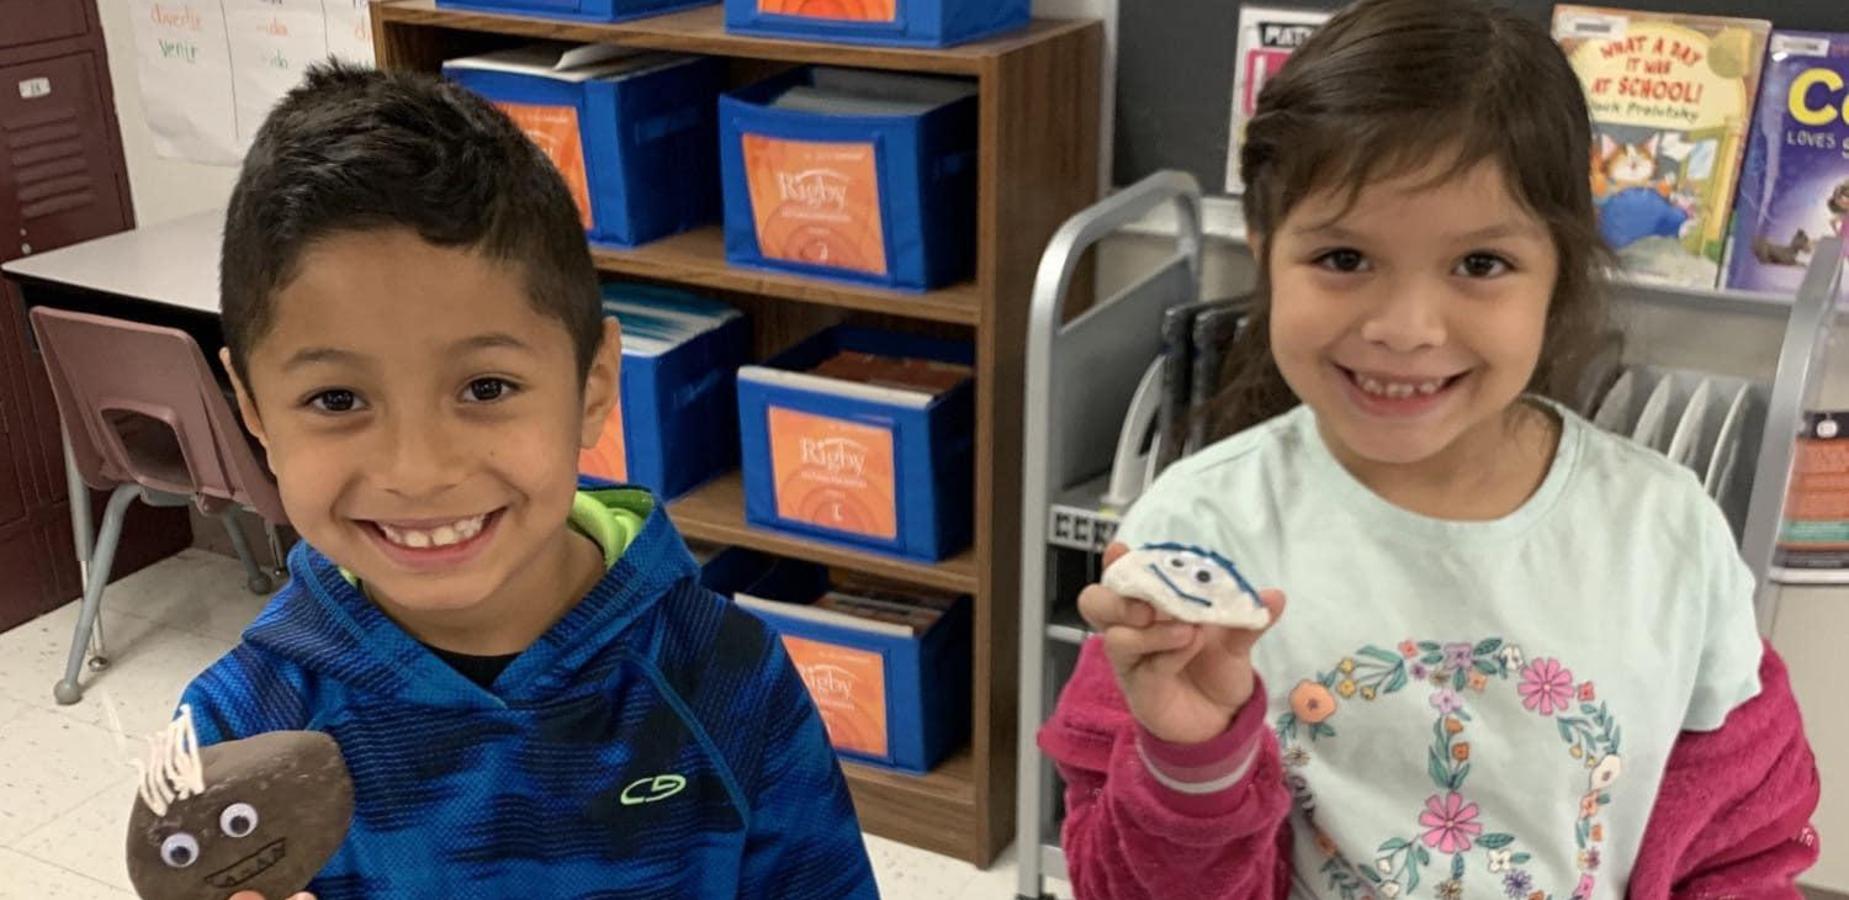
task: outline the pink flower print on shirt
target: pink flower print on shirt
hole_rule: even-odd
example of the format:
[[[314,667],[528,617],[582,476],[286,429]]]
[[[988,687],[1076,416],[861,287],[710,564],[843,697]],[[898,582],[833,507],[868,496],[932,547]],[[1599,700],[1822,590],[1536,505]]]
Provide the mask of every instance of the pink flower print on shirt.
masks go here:
[[[1442,797],[1433,794],[1426,802],[1425,809],[1418,820],[1427,830],[1422,839],[1427,846],[1447,855],[1470,851],[1476,837],[1482,834],[1483,827],[1477,820],[1480,808],[1474,803],[1467,803],[1459,793],[1452,792]]]
[[[1474,654],[1474,646],[1469,643],[1450,643],[1443,646],[1443,666],[1449,670],[1468,669],[1472,667]]]
[[[1444,716],[1451,716],[1458,712],[1463,706],[1463,702],[1460,696],[1452,689],[1447,688],[1435,692],[1431,695],[1430,704]]]
[[[1524,708],[1545,716],[1567,711],[1574,695],[1573,674],[1553,658],[1543,658],[1535,661],[1522,670],[1522,681],[1518,688]]]

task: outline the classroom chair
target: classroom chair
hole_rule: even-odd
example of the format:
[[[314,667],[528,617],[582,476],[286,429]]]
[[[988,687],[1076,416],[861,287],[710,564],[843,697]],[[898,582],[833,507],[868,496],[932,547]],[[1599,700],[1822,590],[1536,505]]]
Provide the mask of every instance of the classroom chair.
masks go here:
[[[247,586],[255,593],[269,593],[273,581],[255,562],[249,543],[234,517],[240,508],[252,509],[266,521],[274,553],[278,545],[275,528],[287,522],[276,487],[197,343],[185,331],[41,306],[30,313],[66,435],[69,462],[87,487],[111,493],[104,516],[88,555],[82,605],[63,679],[53,690],[59,704],[75,704],[84,694],[78,679],[90,637],[97,633],[101,604],[129,504],[137,497],[151,506],[182,506],[189,503],[223,522],[248,576]],[[108,665],[99,649],[94,669]],[[79,547],[87,545],[87,535],[79,535]]]

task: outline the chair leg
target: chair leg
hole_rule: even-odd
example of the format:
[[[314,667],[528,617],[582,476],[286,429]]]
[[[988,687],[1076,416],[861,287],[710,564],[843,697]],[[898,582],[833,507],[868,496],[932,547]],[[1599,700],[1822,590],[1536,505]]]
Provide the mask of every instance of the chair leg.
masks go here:
[[[60,705],[73,705],[82,699],[83,691],[79,678],[85,655],[96,626],[104,590],[107,584],[120,538],[127,509],[140,490],[136,485],[121,485],[111,495],[86,573],[83,601],[74,633],[64,678],[55,686],[54,695]]]
[[[264,525],[272,562],[271,573],[274,578],[283,580],[287,575],[287,565],[281,539],[279,526],[265,519]]]
[[[220,518],[226,529],[237,555],[245,570],[247,577],[247,587],[252,593],[261,595],[270,593],[273,588],[273,581],[258,565],[248,540],[238,522],[235,508],[231,508],[220,514]]]
[[[88,584],[87,570],[92,552],[92,537],[88,488],[83,481],[76,463],[68,432],[61,430],[66,471],[67,495],[71,509],[75,555],[80,569],[80,581]]]

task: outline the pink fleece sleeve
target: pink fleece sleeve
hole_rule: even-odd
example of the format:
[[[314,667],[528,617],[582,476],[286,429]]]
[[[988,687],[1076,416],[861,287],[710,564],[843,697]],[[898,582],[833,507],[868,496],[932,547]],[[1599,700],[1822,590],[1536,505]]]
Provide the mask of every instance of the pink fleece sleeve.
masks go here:
[[[1078,896],[1130,900],[1147,897],[1243,900],[1286,897],[1290,880],[1289,794],[1283,783],[1276,741],[1265,726],[1265,696],[1262,684],[1223,736],[1199,745],[1171,745],[1142,730],[1130,715],[1099,641],[1092,639],[1081,650],[1080,661],[1039,741],[1067,783],[1067,813],[1062,836],[1068,871]]]
[[[1760,665],[1761,693],[1732,710],[1721,728],[1710,733],[1684,732],[1673,748],[1629,886],[1630,898],[1800,900],[1795,878],[1819,859],[1819,840],[1809,821],[1819,801],[1821,784],[1783,661],[1766,645]]]

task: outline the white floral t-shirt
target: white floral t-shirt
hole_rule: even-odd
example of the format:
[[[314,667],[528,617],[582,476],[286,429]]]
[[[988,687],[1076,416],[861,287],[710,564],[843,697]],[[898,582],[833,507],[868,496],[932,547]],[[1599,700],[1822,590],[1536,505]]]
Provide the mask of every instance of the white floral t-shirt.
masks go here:
[[[1691,474],[1653,452],[1556,409],[1564,425],[1556,457],[1541,487],[1518,511],[1494,522],[1437,521],[1394,507],[1353,478],[1328,452],[1308,408],[1301,408],[1175,464],[1128,513],[1117,538],[1131,546],[1172,540],[1213,549],[1234,561],[1253,584],[1286,591],[1288,612],[1254,650],[1294,796],[1294,896],[1304,898],[1424,897],[1623,898],[1671,746],[1682,730],[1716,730],[1733,708],[1757,694],[1760,648],[1752,613],[1753,584],[1722,515]]]

